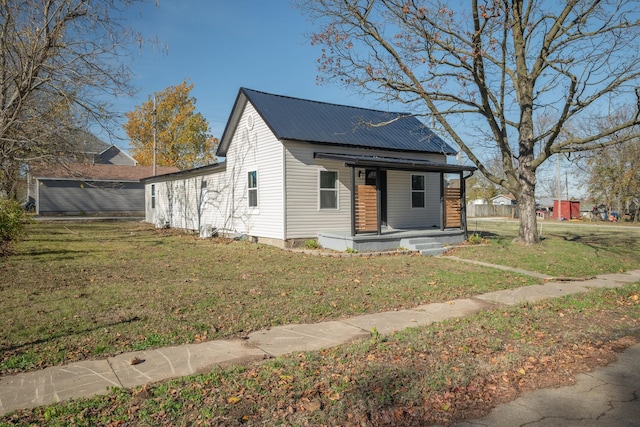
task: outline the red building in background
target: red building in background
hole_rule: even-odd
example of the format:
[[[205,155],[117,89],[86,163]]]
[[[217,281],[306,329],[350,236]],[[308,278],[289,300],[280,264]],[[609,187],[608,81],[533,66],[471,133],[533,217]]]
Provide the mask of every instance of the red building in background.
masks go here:
[[[559,220],[563,220],[580,219],[581,215],[580,212],[580,201],[562,200],[554,200],[553,213],[553,218]],[[558,207],[558,202],[560,202],[560,207]]]

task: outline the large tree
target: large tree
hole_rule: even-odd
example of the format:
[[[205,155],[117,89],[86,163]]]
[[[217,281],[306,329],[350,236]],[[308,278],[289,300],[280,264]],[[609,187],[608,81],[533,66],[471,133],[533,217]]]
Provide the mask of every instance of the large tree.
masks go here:
[[[636,94],[640,73],[638,2],[625,0],[609,1],[463,0],[455,1],[419,0],[298,0],[300,7],[323,27],[312,36],[313,43],[324,47],[318,66],[326,80],[339,82],[364,93],[377,95],[383,100],[410,103],[414,111],[421,112],[454,142],[488,179],[509,191],[517,198],[520,214],[519,240],[528,244],[538,243],[535,209],[536,170],[547,160],[562,153],[587,151],[628,140],[633,132],[613,141],[609,136],[638,124]],[[610,113],[622,102],[631,100],[634,112],[628,120],[606,129],[590,127],[593,119]],[[491,172],[485,162],[497,154],[502,161],[501,176]]]
[[[180,85],[169,87],[157,94],[152,95],[141,105],[136,107],[134,111],[125,113],[128,120],[123,126],[130,140],[134,158],[142,165],[152,165],[155,151],[156,165],[163,166],[175,166],[181,169],[187,169],[205,165],[215,161],[215,150],[218,140],[208,135],[209,127],[208,122],[201,113],[196,112],[196,99],[189,94],[195,85],[183,81]]]
[[[122,56],[126,54],[126,47],[140,40],[138,36],[124,27],[122,12],[137,0],[1,0],[0,5],[0,192],[12,198],[17,197],[17,181],[25,166],[38,161],[51,161],[68,151],[70,143],[67,132],[86,125],[89,121],[96,122],[107,128],[113,125],[115,116],[108,100],[114,95],[131,94],[129,71],[122,64]]]

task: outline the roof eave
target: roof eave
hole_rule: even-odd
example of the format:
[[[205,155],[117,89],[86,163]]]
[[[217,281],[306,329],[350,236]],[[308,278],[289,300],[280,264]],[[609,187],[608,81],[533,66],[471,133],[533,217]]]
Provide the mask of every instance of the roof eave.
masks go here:
[[[417,150],[394,148],[385,147],[365,146],[354,144],[349,144],[321,141],[312,141],[285,137],[280,140],[282,143],[290,142],[321,145],[328,146],[334,146],[357,149],[364,150],[376,150],[388,152],[416,153],[425,154],[456,155],[458,152],[449,152],[425,150]]]
[[[339,154],[325,153],[314,153],[314,158],[319,158],[344,162],[345,166],[350,167],[365,167],[378,168],[390,170],[397,170],[423,172],[440,172],[451,173],[474,172],[477,168],[470,166],[457,165],[441,163],[431,163],[429,164],[421,162],[408,163],[406,159],[395,162],[389,159],[374,160],[358,158],[358,156],[352,156]]]
[[[217,173],[226,170],[226,162],[222,162],[214,164],[207,165],[192,169],[175,172],[159,175],[148,177],[140,180],[141,182],[145,183],[150,183],[166,181],[172,180],[180,178],[187,178],[199,176],[211,173]]]

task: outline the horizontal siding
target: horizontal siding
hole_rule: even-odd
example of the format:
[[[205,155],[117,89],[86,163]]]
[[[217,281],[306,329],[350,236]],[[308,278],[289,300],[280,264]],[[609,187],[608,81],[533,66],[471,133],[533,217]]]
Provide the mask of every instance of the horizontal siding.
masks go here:
[[[134,214],[141,215],[144,211],[144,186],[140,183],[92,182],[65,180],[60,181],[54,180],[39,180],[37,188],[38,194],[38,213],[42,215],[53,214]]]
[[[237,231],[254,236],[284,240],[283,199],[283,146],[275,137],[250,103],[247,103],[236,132],[233,137],[227,153],[227,169],[229,182],[235,183],[235,187],[230,189],[232,196],[228,202],[228,209],[232,212],[230,225]],[[258,208],[249,208],[247,197],[247,172],[257,170],[258,188]],[[247,123],[250,114],[253,119],[253,124],[250,128]]]
[[[298,238],[315,237],[319,231],[349,231],[351,227],[351,209],[349,169],[344,167],[340,162],[322,160],[315,163],[312,152],[307,150],[299,152],[289,151],[286,159],[287,169],[286,176],[287,198],[286,204],[287,210],[286,220],[287,238]],[[319,170],[338,172],[338,209],[319,209]]]
[[[388,224],[391,228],[401,229],[410,228],[431,228],[440,227],[440,175],[437,173],[416,173],[401,171],[387,171],[388,196],[387,209],[388,214],[387,218]],[[425,175],[426,195],[426,202],[424,208],[411,208],[411,174]]]
[[[253,236],[280,239],[284,239],[283,202],[282,144],[276,139],[249,103],[248,103],[237,130],[232,139],[226,158],[226,169],[212,174],[155,183],[156,187],[156,209],[151,208],[151,184],[146,184],[146,217],[149,222],[168,222],[171,227],[198,230],[204,225],[210,225],[221,230],[248,234]],[[256,169],[258,178],[258,208],[249,208],[247,196],[247,173]],[[254,123],[250,130],[246,125],[247,114],[253,114]],[[206,180],[206,187],[201,186]]]
[[[344,166],[344,162],[313,158],[314,152],[327,152],[339,154],[360,154],[411,159],[425,159],[437,162],[445,162],[447,157],[436,154],[400,153],[378,150],[366,150],[341,147],[331,147],[303,143],[285,142],[285,158],[286,172],[285,177],[287,197],[286,202],[286,222],[287,238],[303,238],[316,236],[318,232],[333,231],[347,233],[351,231],[351,215],[350,168]],[[429,193],[435,195],[435,207],[431,205],[420,212],[410,210],[410,172],[389,171],[388,173],[395,184],[389,181],[388,222],[391,227],[428,227],[434,224],[439,225],[439,174],[428,174],[427,182]],[[318,178],[320,170],[333,170],[339,173],[339,209],[334,211],[328,210],[320,210],[318,206],[319,189]],[[360,177],[356,176],[355,185],[365,184],[364,176]]]

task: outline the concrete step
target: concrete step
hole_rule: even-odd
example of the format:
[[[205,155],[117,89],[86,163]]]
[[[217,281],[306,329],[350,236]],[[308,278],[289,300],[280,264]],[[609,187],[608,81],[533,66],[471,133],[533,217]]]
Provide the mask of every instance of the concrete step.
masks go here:
[[[448,250],[443,247],[438,248],[424,249],[419,251],[422,256],[439,256]]]
[[[417,238],[403,239],[402,246],[410,250],[420,251],[421,255],[430,256],[438,256],[446,251],[440,242],[433,238],[427,237],[423,237],[421,238]]]
[[[434,241],[435,242],[423,243],[414,245],[413,249],[418,250],[422,250],[440,248],[443,246],[439,243]]]

